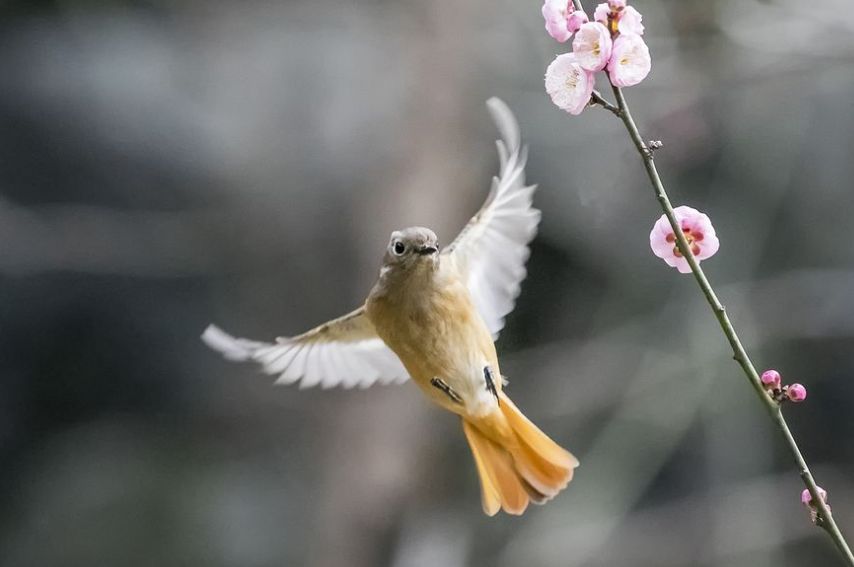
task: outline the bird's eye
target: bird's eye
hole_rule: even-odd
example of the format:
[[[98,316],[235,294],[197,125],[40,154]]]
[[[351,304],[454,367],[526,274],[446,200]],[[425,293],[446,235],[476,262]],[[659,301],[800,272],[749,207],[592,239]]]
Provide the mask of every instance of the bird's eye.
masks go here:
[[[405,251],[405,246],[402,242],[398,241],[399,242],[395,242],[393,246],[393,250],[396,255],[402,255]]]

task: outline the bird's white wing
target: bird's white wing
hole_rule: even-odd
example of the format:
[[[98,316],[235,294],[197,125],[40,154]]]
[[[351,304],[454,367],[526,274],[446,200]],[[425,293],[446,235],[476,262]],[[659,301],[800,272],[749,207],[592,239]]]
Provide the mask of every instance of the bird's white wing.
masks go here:
[[[202,339],[209,347],[222,353],[226,359],[237,361],[250,361],[260,364],[265,373],[277,376],[276,384],[291,384],[299,381],[301,389],[320,385],[323,389],[341,385],[347,389],[356,386],[367,387],[377,382],[385,384],[405,381],[409,376],[399,359],[377,335],[362,307],[344,316],[330,321],[300,335],[290,338],[278,338],[275,343],[267,343],[232,337],[212,324],[203,332]]]
[[[485,203],[453,242],[442,253],[451,256],[465,278],[474,303],[495,339],[504,325],[504,318],[512,310],[522,282],[526,275],[525,263],[529,255],[528,243],[534,238],[541,215],[539,210],[532,207],[532,195],[537,186],[525,184],[526,148],[520,147],[520,135],[517,121],[505,103],[494,97],[486,102],[501,135],[497,145],[500,161],[500,173],[493,180],[490,192]]]

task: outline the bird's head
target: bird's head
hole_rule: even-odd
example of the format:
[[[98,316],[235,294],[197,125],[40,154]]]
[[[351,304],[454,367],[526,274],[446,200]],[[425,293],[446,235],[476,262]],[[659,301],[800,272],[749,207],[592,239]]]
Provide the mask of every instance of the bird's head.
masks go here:
[[[422,227],[412,227],[395,231],[391,235],[388,247],[384,259],[384,267],[408,270],[420,266],[435,266],[437,262],[439,249],[438,238],[432,230]]]

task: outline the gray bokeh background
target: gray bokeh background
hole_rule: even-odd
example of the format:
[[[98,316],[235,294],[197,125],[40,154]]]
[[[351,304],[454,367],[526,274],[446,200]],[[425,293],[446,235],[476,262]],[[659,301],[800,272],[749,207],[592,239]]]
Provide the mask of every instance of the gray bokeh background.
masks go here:
[[[574,119],[553,106],[543,91],[542,70],[565,49],[544,34],[539,2],[441,1],[17,1],[3,2],[0,13],[0,565],[424,566],[841,566],[828,539],[808,522],[796,469],[736,365],[695,284],[651,255],[647,234],[660,212],[621,123],[599,108]],[[665,142],[656,159],[675,204],[689,204],[710,214],[722,240],[721,252],[704,263],[757,365],[808,385],[809,399],[785,410],[843,529],[854,535],[854,381],[854,192],[854,24],[847,1],[638,1],[654,60],[649,78],[626,92],[645,137]],[[197,336],[211,320],[243,336],[265,338],[298,332],[356,306],[371,287],[390,230],[413,224],[432,226],[447,243],[482,202],[497,164],[494,128],[482,102],[496,94],[516,112],[530,150],[529,179],[541,185],[535,200],[545,213],[520,299],[498,343],[512,396],[531,418],[583,461],[572,487],[554,501],[519,518],[482,516],[474,467],[455,418],[425,404],[412,385],[351,391],[277,388],[251,368],[228,364],[204,348]]]

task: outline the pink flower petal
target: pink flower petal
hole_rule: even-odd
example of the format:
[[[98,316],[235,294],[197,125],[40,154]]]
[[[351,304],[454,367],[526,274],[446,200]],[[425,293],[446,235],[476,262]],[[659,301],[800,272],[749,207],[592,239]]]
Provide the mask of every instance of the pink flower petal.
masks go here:
[[[578,62],[574,53],[568,53],[557,56],[547,69],[545,76],[545,87],[553,102],[560,108],[574,115],[580,114],[586,107],[590,99],[594,85],[594,78],[592,73],[583,69]]]
[[[565,21],[554,21],[546,20],[545,25],[546,30],[551,37],[560,43],[566,42],[571,36],[570,32]]]
[[[582,25],[576,34],[572,45],[579,64],[586,70],[595,72],[604,69],[611,55],[612,47],[612,41],[608,29],[602,24],[598,22],[589,22]]]
[[[610,6],[606,3],[599,3],[594,12],[594,21],[599,22],[607,26],[608,22],[608,18],[611,11]]]
[[[543,16],[546,21],[553,20],[551,21],[566,20],[569,10],[569,0],[545,0],[541,11]]]
[[[607,67],[611,82],[618,87],[628,87],[640,83],[648,74],[651,68],[651,60],[648,48],[641,37],[635,34],[622,34],[614,41],[610,60]]]
[[[577,32],[581,27],[581,26],[589,21],[587,14],[583,11],[577,10],[570,15],[567,21],[567,27],[570,32],[573,33]]]
[[[632,34],[643,35],[644,29],[645,29],[642,23],[642,15],[634,8],[628,5],[620,14],[618,25],[618,31],[622,34]]]
[[[562,43],[567,41],[571,35],[567,24],[567,20],[569,13],[569,0],[545,0],[541,11],[545,21],[545,28],[551,37]]]

